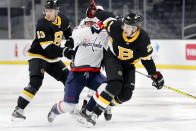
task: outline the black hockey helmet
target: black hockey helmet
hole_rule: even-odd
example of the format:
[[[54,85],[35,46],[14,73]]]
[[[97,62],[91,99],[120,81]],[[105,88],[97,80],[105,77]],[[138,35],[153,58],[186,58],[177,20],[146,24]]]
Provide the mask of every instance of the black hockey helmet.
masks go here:
[[[59,5],[58,0],[47,0],[45,7],[45,9],[54,9],[58,10],[59,9]]]
[[[123,23],[133,26],[137,26],[140,27],[142,22],[142,20],[141,16],[138,15],[133,13],[129,13],[129,14],[123,17],[122,20]]]

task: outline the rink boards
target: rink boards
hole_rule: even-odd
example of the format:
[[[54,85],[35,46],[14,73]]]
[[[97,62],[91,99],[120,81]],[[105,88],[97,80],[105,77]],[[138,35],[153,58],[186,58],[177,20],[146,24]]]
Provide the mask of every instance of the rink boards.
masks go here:
[[[168,69],[196,69],[196,40],[152,40],[151,43],[154,51],[153,52],[153,58],[155,61],[157,68]],[[27,64],[27,52],[31,45],[32,40],[22,40],[18,39],[16,40],[0,40],[0,54],[1,52],[0,59],[0,64]],[[68,65],[70,61],[65,58],[61,59]],[[141,67],[143,66],[139,63],[135,66],[137,67]],[[64,41],[61,42],[64,43]]]

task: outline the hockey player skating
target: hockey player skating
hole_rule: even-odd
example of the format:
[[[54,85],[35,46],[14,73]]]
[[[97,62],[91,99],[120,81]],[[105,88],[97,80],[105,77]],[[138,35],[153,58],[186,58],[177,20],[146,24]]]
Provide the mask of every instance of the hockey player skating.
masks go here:
[[[72,33],[72,37],[74,40],[74,45],[75,53],[71,64],[71,68],[66,83],[65,92],[63,100],[59,102],[56,104],[54,104],[51,110],[48,114],[48,120],[49,122],[53,122],[53,121],[57,115],[68,112],[72,112],[74,109],[79,100],[79,96],[84,87],[87,87],[95,91],[96,91],[99,86],[103,83],[106,82],[106,78],[102,74],[100,71],[101,67],[101,63],[103,58],[103,52],[104,48],[107,48],[107,38],[108,36],[105,30],[104,30],[100,32],[94,32],[96,31],[94,27],[93,26],[96,22],[100,23],[97,18],[89,18],[87,17],[81,22],[84,23],[74,29]],[[95,107],[89,104],[88,103],[87,108],[90,111]]]
[[[104,56],[104,60],[103,62],[105,67],[107,79],[108,83],[104,91],[100,94],[96,93],[97,94],[93,97],[97,103],[93,110],[93,114],[89,115],[84,111],[81,112],[83,117],[87,120],[85,124],[89,127],[95,125],[97,119],[101,114],[109,105],[116,104],[121,104],[131,99],[133,91],[135,87],[135,68],[134,64],[141,60],[142,63],[146,69],[149,75],[151,75],[153,81],[152,85],[159,89],[163,88],[164,81],[163,77],[161,73],[157,71],[153,59],[150,57],[153,51],[148,34],[141,28],[141,23],[142,21],[141,16],[137,15],[138,14],[131,13],[127,15],[121,19],[115,19],[115,17],[111,12],[107,12],[99,10],[98,11],[94,8],[89,8],[87,11],[87,17],[96,17],[103,22],[105,28],[112,39],[110,40],[109,49],[105,52]],[[97,30],[101,30],[102,26],[96,25],[98,26]]]
[[[70,36],[72,31],[71,30],[70,25],[66,17],[61,14],[59,14],[59,5],[57,0],[47,0],[44,11],[45,12],[45,16],[38,21],[36,31],[36,37],[34,40],[28,53],[29,58],[28,62],[29,64],[29,73],[30,81],[27,87],[25,87],[18,99],[16,108],[12,114],[12,118],[10,119],[14,120],[17,118],[21,119],[25,119],[27,118],[23,115],[24,111],[24,110],[31,101],[40,88],[41,87],[44,76],[44,72],[46,72],[57,80],[62,82],[64,84],[67,78],[68,73],[69,71],[65,65],[59,58],[64,56],[68,58],[72,57],[73,50],[70,49],[73,45],[73,40]],[[67,41],[66,44],[70,48],[66,47],[64,48],[60,47],[63,34]]]

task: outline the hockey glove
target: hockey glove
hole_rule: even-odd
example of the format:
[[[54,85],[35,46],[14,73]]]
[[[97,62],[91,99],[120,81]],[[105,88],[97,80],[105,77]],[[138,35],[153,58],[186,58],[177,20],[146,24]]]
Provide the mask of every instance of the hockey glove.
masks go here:
[[[64,46],[72,49],[74,48],[74,40],[70,37],[68,38],[67,38]]]
[[[153,87],[154,85],[157,89],[161,89],[162,88],[164,84],[164,80],[162,75],[158,70],[156,73],[157,77],[158,78],[156,78],[152,76],[151,79],[153,80],[152,85]]]
[[[98,34],[105,28],[102,22],[100,21],[99,21],[91,27],[92,34],[94,34],[96,32]]]
[[[96,13],[96,8],[92,7],[94,8],[90,7],[92,8],[87,8],[86,13],[87,17],[91,18],[95,17],[94,14],[95,11]]]
[[[74,53],[74,50],[70,49],[72,48],[65,47],[63,51],[63,56],[69,58],[67,59],[71,59]]]

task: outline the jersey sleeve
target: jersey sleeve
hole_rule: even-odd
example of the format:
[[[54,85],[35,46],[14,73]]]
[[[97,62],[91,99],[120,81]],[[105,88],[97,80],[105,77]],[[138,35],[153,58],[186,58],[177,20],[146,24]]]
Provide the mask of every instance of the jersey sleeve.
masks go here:
[[[143,34],[142,39],[140,44],[141,44],[139,48],[140,48],[140,59],[143,60],[149,60],[151,58],[153,50],[150,40],[150,39],[147,33],[143,31]]]
[[[150,39],[147,33],[145,31],[144,33],[142,45],[144,46],[142,48],[140,47],[142,49],[141,51],[142,53],[140,54],[142,54],[140,58],[142,63],[147,71],[148,73],[148,75],[155,75],[156,73],[156,67],[154,62],[152,58],[152,55],[153,49],[151,45]]]
[[[46,26],[42,24],[38,24],[38,25],[36,29],[36,38],[40,44],[43,49],[44,49],[55,42],[53,40],[53,37],[50,35],[49,30]]]
[[[36,29],[36,38],[45,52],[47,54],[48,58],[53,59],[60,57],[62,57],[63,48],[60,48],[62,47],[55,45],[57,44],[54,44],[53,36],[51,36],[49,29],[47,25],[42,23],[40,24],[39,22]]]
[[[62,17],[63,27],[63,32],[65,39],[69,38],[72,34],[71,24],[70,23],[68,19],[66,19],[68,18],[61,14],[59,15]]]

